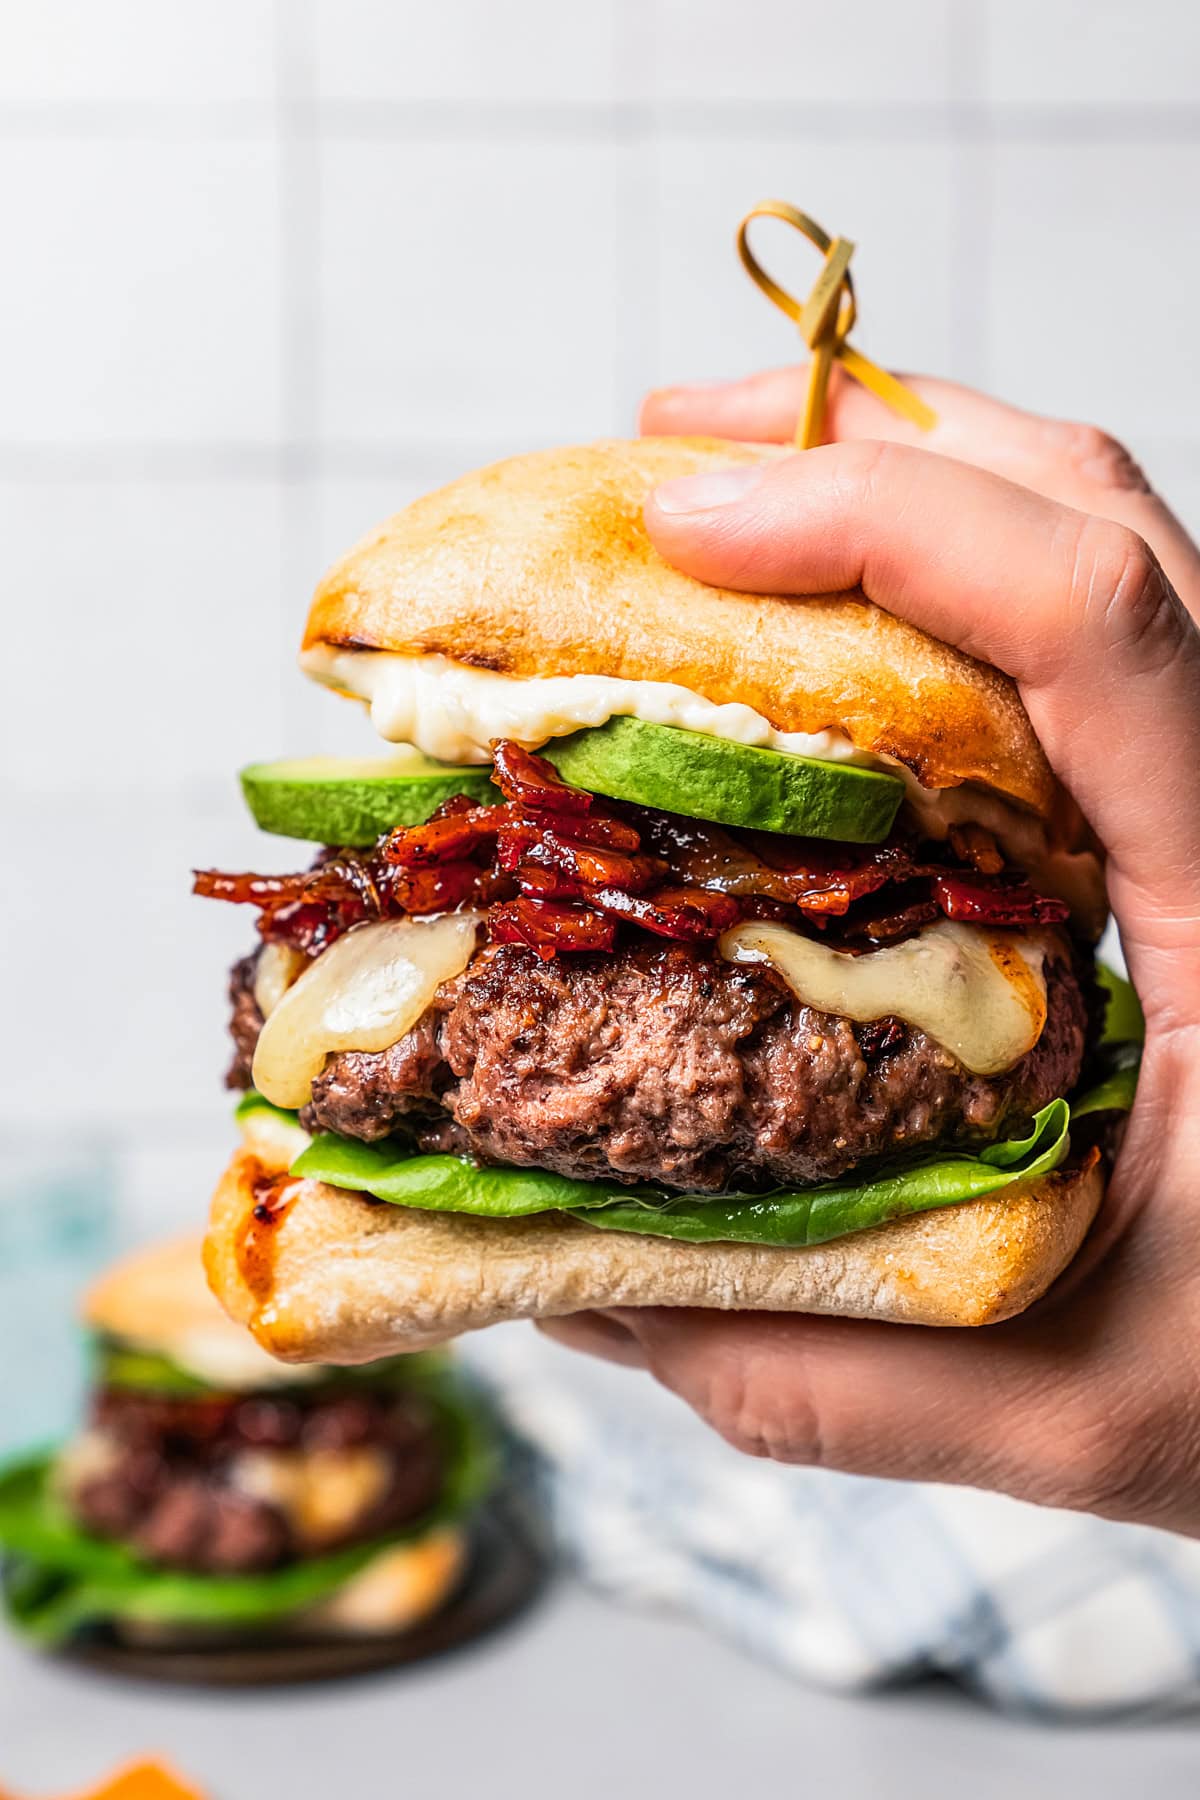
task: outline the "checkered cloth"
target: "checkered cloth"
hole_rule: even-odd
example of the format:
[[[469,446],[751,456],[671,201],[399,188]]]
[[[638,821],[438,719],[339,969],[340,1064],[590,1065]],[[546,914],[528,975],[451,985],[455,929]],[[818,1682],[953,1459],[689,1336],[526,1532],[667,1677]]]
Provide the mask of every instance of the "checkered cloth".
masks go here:
[[[1178,1708],[1200,1700],[1200,1544],[1164,1533],[1056,1512],[971,1490],[893,1483],[775,1465],[739,1456],[644,1376],[571,1355],[524,1327],[504,1327],[463,1342],[466,1358],[503,1403],[529,1453],[562,1548],[588,1581],[624,1601],[682,1611],[752,1653],[803,1679],[840,1689],[861,1689],[934,1671],[950,1675],[997,1704],[1061,1716]]]

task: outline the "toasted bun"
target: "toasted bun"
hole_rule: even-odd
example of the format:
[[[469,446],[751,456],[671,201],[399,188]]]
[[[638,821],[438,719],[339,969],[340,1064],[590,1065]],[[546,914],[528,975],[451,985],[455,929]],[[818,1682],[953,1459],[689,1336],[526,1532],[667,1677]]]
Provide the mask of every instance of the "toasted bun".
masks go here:
[[[757,596],[708,587],[666,564],[649,542],[641,514],[646,495],[659,481],[722,466],[778,458],[779,449],[710,439],[614,440],[520,456],[472,473],[410,505],[361,542],[324,578],[310,612],[303,646],[437,655],[517,677],[590,673],[679,684],[711,701],[747,703],[780,731],[811,733],[838,728],[861,750],[896,758],[930,789],[975,782],[1049,819],[1061,808],[1061,795],[1011,680],[872,605],[858,593],[808,598]]]
[[[456,1334],[510,1319],[550,1317],[610,1305],[660,1305],[824,1313],[944,1326],[985,1325],[1018,1313],[1041,1295],[1074,1255],[1099,1205],[1103,1184],[1099,1161],[995,1194],[808,1249],[790,1251],[746,1245],[698,1245],[600,1230],[558,1215],[495,1220],[378,1205],[314,1180],[296,1180],[270,1226],[254,1225],[254,1184],[268,1170],[245,1149],[234,1155],[214,1198],[205,1255],[210,1282],[223,1304],[277,1357],[355,1363],[435,1344]]]
[[[89,1290],[83,1302],[83,1320],[90,1328],[135,1348],[166,1356],[180,1367],[208,1381],[238,1389],[251,1389],[304,1379],[309,1372],[290,1369],[270,1355],[217,1305],[204,1279],[203,1241],[195,1235],[141,1249],[112,1266]]]

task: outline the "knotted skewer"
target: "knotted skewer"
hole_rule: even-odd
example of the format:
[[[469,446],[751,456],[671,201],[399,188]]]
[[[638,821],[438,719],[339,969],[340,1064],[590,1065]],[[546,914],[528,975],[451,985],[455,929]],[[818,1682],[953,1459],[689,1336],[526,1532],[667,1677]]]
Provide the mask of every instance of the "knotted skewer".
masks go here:
[[[906,385],[850,345],[848,339],[857,317],[855,293],[849,267],[856,245],[844,237],[831,237],[818,223],[785,201],[767,200],[753,207],[738,227],[737,246],[742,263],[758,286],[798,327],[811,356],[805,400],[796,426],[795,441],[800,449],[821,443],[830,373],[835,360],[894,411],[925,431],[937,424],[937,415]],[[796,228],[824,254],[823,266],[806,300],[800,303],[763,268],[748,243],[749,227],[754,218],[776,218]]]

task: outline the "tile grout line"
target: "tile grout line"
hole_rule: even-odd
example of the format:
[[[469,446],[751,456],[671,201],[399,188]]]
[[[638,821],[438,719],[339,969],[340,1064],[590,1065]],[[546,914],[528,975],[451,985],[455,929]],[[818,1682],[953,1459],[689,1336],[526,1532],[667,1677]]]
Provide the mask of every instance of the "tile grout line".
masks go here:
[[[173,457],[172,447],[153,443],[116,447],[99,445],[82,453],[69,446],[0,445],[0,482],[11,485],[78,484],[115,486],[126,482],[165,487],[178,483],[259,483],[304,488],[321,479],[370,480],[393,474],[400,480],[422,476],[451,478],[469,463],[496,459],[525,447],[508,439],[482,437],[434,443],[427,439],[327,444],[315,450],[281,449],[269,444],[247,451],[199,446]],[[1156,450],[1200,461],[1200,438],[1192,434],[1148,430],[1137,435]],[[281,477],[280,464],[286,458],[287,468]]]
[[[158,141],[250,138],[277,141],[281,124],[294,140],[362,139],[510,143],[613,141],[629,134],[650,109],[660,136],[723,135],[797,139],[952,141],[962,125],[962,114],[986,110],[998,140],[1033,144],[1057,142],[1179,144],[1200,142],[1200,105],[1117,101],[1076,104],[984,101],[939,103],[689,100],[593,102],[432,100],[318,101],[310,93],[283,93],[275,102],[109,103],[0,101],[0,138],[148,138]],[[305,0],[277,0],[290,27],[305,16]],[[956,12],[955,39],[964,31]]]
[[[280,616],[281,659],[279,666],[282,728],[285,742],[293,742],[299,717],[298,679],[287,658],[315,575],[316,550],[315,493],[321,435],[319,285],[320,131],[314,103],[312,10],[310,0],[275,0],[281,178],[280,262],[281,276],[281,347],[284,402],[281,511]]]
[[[659,230],[653,107],[641,105],[630,117],[625,142],[625,155],[614,158],[616,220],[618,328],[615,341],[613,368],[615,428],[619,435],[632,435],[636,430],[634,411],[639,397],[648,385],[656,362],[657,349],[654,313],[645,303],[645,275],[657,248]],[[638,0],[617,0],[613,13],[613,90],[619,92],[631,87],[639,60],[632,20]],[[650,15],[649,31],[653,34],[656,0],[644,0],[642,11]]]
[[[981,9],[961,7],[950,0],[950,76],[957,119],[951,175],[951,228],[950,363],[968,383],[987,389],[990,375],[990,322],[987,309],[992,245],[993,155],[990,113],[983,100],[984,22]]]

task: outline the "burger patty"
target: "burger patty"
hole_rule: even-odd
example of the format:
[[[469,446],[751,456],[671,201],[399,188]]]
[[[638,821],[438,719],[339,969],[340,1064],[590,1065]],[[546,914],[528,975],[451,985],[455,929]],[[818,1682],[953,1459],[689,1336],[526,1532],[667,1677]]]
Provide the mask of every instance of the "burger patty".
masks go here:
[[[1071,1088],[1080,1074],[1088,1032],[1087,1006],[1078,978],[1065,959],[1047,962],[1047,1020],[1037,1045],[1010,1070],[993,1078],[973,1075],[930,1037],[893,1019],[864,1025],[803,1006],[769,966],[740,965],[679,945],[636,944],[610,954],[561,956],[545,961],[521,945],[484,949],[402,1040],[383,1053],[343,1052],[329,1057],[301,1117],[305,1125],[372,1142],[408,1126],[424,1148],[467,1150],[486,1161],[541,1167],[571,1176],[655,1182],[696,1192],[806,1184],[836,1177],[865,1159],[948,1141],[985,1142]],[[234,970],[235,1085],[246,1085],[260,1018],[252,994],[253,957]]]
[[[65,1476],[70,1508],[85,1530],[128,1543],[150,1562],[191,1572],[227,1575],[267,1570],[306,1555],[321,1554],[394,1531],[428,1510],[439,1494],[444,1462],[426,1407],[408,1396],[351,1392],[324,1399],[260,1396],[238,1400],[168,1400],[114,1388],[97,1396],[84,1457],[66,1459]],[[255,1474],[265,1466],[286,1472],[306,1468],[314,1481],[337,1482],[365,1453],[381,1474],[358,1512],[345,1512],[334,1528],[316,1529],[259,1492]]]

